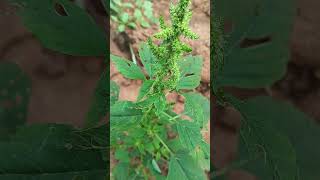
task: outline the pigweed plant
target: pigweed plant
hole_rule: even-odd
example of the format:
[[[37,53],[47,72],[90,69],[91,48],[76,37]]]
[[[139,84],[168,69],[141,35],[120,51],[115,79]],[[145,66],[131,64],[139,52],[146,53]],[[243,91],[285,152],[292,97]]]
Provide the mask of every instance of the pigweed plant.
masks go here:
[[[162,17],[159,19],[161,31],[157,33],[144,44],[140,47],[139,54],[147,76],[143,72],[138,65],[133,62],[124,59],[117,56],[111,55],[111,59],[119,71],[124,77],[135,80],[142,80],[142,85],[136,102],[118,100],[119,87],[113,82],[111,82],[110,113],[111,147],[115,152],[115,159],[118,161],[112,172],[114,179],[148,179],[152,178],[174,180],[195,179],[199,180],[206,179],[205,170],[209,170],[209,146],[202,137],[201,131],[207,124],[210,116],[209,109],[209,103],[207,99],[193,90],[200,84],[200,73],[202,65],[202,58],[195,56],[183,56],[192,51],[191,47],[181,41],[180,38],[197,39],[198,36],[190,30],[188,26],[192,15],[190,8],[191,0],[181,0],[176,4],[171,4],[170,9],[171,25],[167,25]],[[177,93],[185,98],[184,111],[181,115],[173,112],[174,102],[168,102],[165,97],[170,93]],[[153,38],[159,40],[160,44],[155,43]]]

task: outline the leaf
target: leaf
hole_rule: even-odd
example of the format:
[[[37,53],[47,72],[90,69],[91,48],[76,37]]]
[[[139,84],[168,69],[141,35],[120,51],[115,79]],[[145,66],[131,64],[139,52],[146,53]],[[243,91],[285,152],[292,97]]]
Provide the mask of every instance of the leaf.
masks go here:
[[[290,34],[293,26],[293,20],[295,16],[295,7],[292,0],[286,0],[282,1],[274,0],[265,1],[249,0],[242,1],[232,0],[222,0],[216,2],[216,9],[217,15],[226,21],[232,23],[232,29],[230,33],[226,35],[225,39],[227,43],[225,47],[224,58],[224,63],[222,70],[218,71],[216,82],[217,86],[233,86],[243,88],[256,88],[265,87],[271,85],[278,80],[284,75],[289,56],[289,46]]]
[[[180,120],[176,125],[177,130],[180,142],[187,150],[192,151],[201,143],[202,139],[202,135],[200,131],[201,130],[199,126],[196,123],[185,120]]]
[[[317,143],[320,136],[320,127],[310,118],[289,104],[275,100],[269,97],[255,97],[257,98],[249,99],[246,103],[248,108],[251,108],[250,112],[253,116],[260,117],[262,122],[260,123],[269,122],[276,131],[280,134],[287,137],[290,141],[295,150],[297,162],[296,163],[299,167],[299,179],[309,180],[320,179],[320,173],[318,170],[318,163],[320,160],[320,154],[319,156],[320,147],[319,143]],[[279,149],[285,144],[281,144],[274,144],[275,148]],[[292,167],[291,172],[293,176],[296,173]],[[275,141],[276,139],[270,137],[271,140]],[[290,154],[282,156],[286,157]],[[287,168],[291,167],[290,164]]]
[[[124,59],[117,56],[111,55],[111,59],[112,61],[116,66],[119,72],[125,77],[131,79],[139,79],[144,80],[145,78],[144,74],[138,66],[132,62]]]
[[[107,54],[107,46],[106,37],[103,32],[102,29],[97,26],[94,21],[82,8],[67,0],[44,0],[40,1],[36,0],[8,0],[11,2],[21,4],[22,6],[18,13],[27,29],[31,31],[41,42],[45,47],[65,54],[80,56],[103,56]],[[66,15],[61,15],[61,11]]]
[[[176,179],[183,180],[205,180],[206,178],[204,172],[197,164],[188,153],[182,152],[178,152],[176,155],[171,157],[169,165],[169,170],[167,178],[167,180],[178,180]]]
[[[199,125],[200,128],[202,128],[207,125],[207,123],[210,117],[210,105],[208,99],[207,99],[203,96],[201,94],[197,93],[189,92],[191,93],[184,93],[183,95],[185,98],[185,107],[184,114],[186,114],[188,116]]]
[[[114,169],[113,170],[113,175],[115,176],[115,180],[127,180],[129,176],[129,172],[130,164],[128,163],[120,163],[122,162],[118,163]]]
[[[96,179],[101,180],[106,178],[107,168],[105,165],[105,161],[103,161],[99,150],[84,150],[77,148],[77,144],[73,140],[73,133],[74,129],[72,127],[65,125],[48,124],[46,125],[38,125],[26,126],[18,130],[16,135],[9,141],[0,142],[0,167],[1,171],[0,175],[0,179],[8,180],[17,179],[35,180],[46,179],[69,179],[94,177]]]
[[[117,128],[128,128],[129,125],[137,123],[141,118],[143,114],[141,109],[139,109],[137,105],[135,103],[128,101],[117,101],[112,107],[111,105],[110,114],[110,126],[111,130]],[[112,130],[111,133],[113,134]]]
[[[152,52],[149,46],[145,43],[143,43],[140,47],[139,52],[139,56],[140,54],[141,61],[145,69],[150,77],[153,78],[156,70],[156,65],[155,65],[157,61],[156,57],[152,54]]]
[[[16,127],[23,125],[26,121],[27,114],[29,101],[31,92],[31,83],[29,79],[25,73],[21,71],[21,70],[16,64],[10,63],[0,63],[0,117],[0,130],[1,134],[0,139],[5,138],[3,137],[9,133],[13,133],[16,129]]]
[[[127,13],[123,13],[121,16],[121,20],[123,23],[127,23],[129,20],[129,14]]]
[[[184,89],[193,89],[199,86],[201,78],[202,58],[199,56],[189,56],[184,59],[180,61],[179,62],[180,72],[181,74],[180,79],[177,85],[177,89],[179,90]]]
[[[138,20],[136,21],[141,21],[141,20],[143,17],[142,13],[139,9],[135,9],[134,13],[134,17]]]
[[[125,30],[125,25],[124,24],[120,24],[118,27],[118,32],[124,32]]]
[[[152,80],[145,80],[142,85],[140,89],[139,94],[137,100],[139,101],[143,99],[150,91],[152,86],[154,83],[154,81]]]
[[[96,87],[89,111],[88,110],[86,121],[86,127],[90,127],[95,125],[100,122],[106,116],[109,109],[109,97],[111,102],[111,98],[109,95],[109,75],[107,75],[107,70],[105,70],[102,74],[98,83]]]
[[[242,125],[240,133],[241,134],[239,151],[239,156],[242,161],[247,159],[243,158],[250,158],[243,168],[255,174],[258,178],[267,180],[277,178],[275,179],[288,180],[295,179],[298,171],[296,155],[294,147],[288,137],[276,128],[277,123],[271,124],[272,121],[278,122],[287,118],[288,114],[280,113],[272,106],[266,106],[263,104],[259,104],[259,101],[252,102],[248,101],[244,103],[234,98],[229,98],[231,103],[239,110],[243,117]],[[270,113],[275,115],[271,115],[276,120],[269,119],[268,117]]]
[[[115,158],[121,162],[124,162],[129,163],[130,161],[130,159],[128,151],[121,149],[117,149],[119,150],[116,150],[115,154]]]
[[[161,174],[162,173],[160,168],[159,168],[158,164],[155,159],[152,159],[152,163],[153,169],[157,172]]]
[[[111,107],[117,100],[118,102],[120,88],[114,81],[110,81],[110,103]]]

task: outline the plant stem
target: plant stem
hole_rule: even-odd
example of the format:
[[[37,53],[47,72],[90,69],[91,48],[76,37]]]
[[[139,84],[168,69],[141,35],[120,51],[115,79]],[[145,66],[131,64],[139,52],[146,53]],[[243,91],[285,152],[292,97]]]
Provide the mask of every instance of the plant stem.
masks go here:
[[[158,134],[155,134],[155,136],[163,145],[170,153],[171,155],[175,155],[174,154],[166,144],[161,138]]]

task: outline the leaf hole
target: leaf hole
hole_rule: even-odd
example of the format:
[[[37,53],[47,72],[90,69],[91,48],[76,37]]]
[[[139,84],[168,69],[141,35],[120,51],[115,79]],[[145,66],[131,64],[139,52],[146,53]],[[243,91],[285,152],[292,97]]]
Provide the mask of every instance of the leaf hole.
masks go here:
[[[58,15],[63,16],[68,16],[67,12],[62,4],[58,3],[55,3],[54,6],[55,11]]]
[[[259,45],[267,43],[271,41],[271,37],[269,36],[264,37],[255,39],[251,38],[247,38],[243,39],[241,43],[240,44],[240,48],[246,48]]]

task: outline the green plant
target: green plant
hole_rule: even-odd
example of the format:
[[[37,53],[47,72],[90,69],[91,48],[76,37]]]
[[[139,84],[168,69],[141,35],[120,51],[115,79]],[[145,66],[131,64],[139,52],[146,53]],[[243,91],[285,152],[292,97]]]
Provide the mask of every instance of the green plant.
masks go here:
[[[109,77],[106,68],[99,81],[94,95],[92,105],[88,113],[85,127],[81,128],[63,124],[26,124],[27,110],[29,99],[32,89],[30,80],[20,69],[17,65],[5,62],[0,62],[0,126],[0,180],[22,179],[29,180],[38,180],[63,179],[67,180],[76,179],[82,179],[105,180],[109,175],[107,163],[109,163],[109,127],[106,123],[101,121],[107,114],[109,103]],[[7,0],[12,4],[18,7],[17,12],[26,27],[42,44],[46,48],[65,54],[77,56],[101,56],[105,57],[109,56],[107,49],[107,41],[101,28],[96,25],[93,20],[84,10],[68,0]],[[58,12],[56,6],[60,6],[65,13]]]
[[[157,19],[153,16],[153,12],[152,1],[150,0],[136,0],[132,1],[124,2],[120,0],[111,0],[110,2],[111,16],[111,20],[115,22],[117,24],[117,28],[118,32],[123,32],[128,27],[134,29],[139,25],[144,28],[146,28],[150,27],[150,22],[155,23]]]
[[[258,1],[254,0],[237,1],[233,0],[218,0],[213,3],[211,34],[212,39],[211,48],[212,57],[211,61],[214,66],[212,75],[213,93],[219,106],[232,106],[240,112],[242,116],[237,157],[229,166],[221,168],[213,167],[211,177],[213,179],[226,179],[227,173],[235,169],[239,169],[248,171],[262,180],[290,180],[299,179],[310,180],[319,179],[320,175],[317,164],[320,159],[318,153],[320,149],[317,139],[320,134],[320,128],[308,117],[291,105],[276,100],[268,96],[262,96],[241,100],[227,92],[225,87],[233,87],[250,89],[263,88],[270,86],[284,75],[289,56],[289,42],[294,14],[294,3],[290,0],[283,1],[269,0]],[[224,23],[232,23],[231,31],[226,32],[223,28]]]
[[[142,80],[142,85],[136,102],[118,100],[119,88],[115,83],[111,82],[111,95],[110,102],[111,106],[110,115],[111,139],[111,148],[115,150],[115,159],[119,161],[113,171],[113,175],[115,179],[149,179],[153,177],[157,179],[178,179],[180,180],[195,179],[199,180],[207,178],[203,170],[209,170],[209,146],[202,137],[201,130],[205,128],[210,117],[209,102],[205,97],[192,91],[200,84],[200,75],[202,64],[202,59],[197,56],[190,56],[182,57],[186,53],[190,53],[193,49],[186,44],[180,41],[180,37],[192,39],[196,39],[197,35],[192,32],[188,26],[193,13],[189,8],[191,0],[181,0],[175,5],[171,4],[170,8],[171,26],[167,25],[162,18],[159,19],[161,31],[152,36],[160,41],[159,45],[155,44],[150,37],[147,43],[142,45],[139,52],[142,63],[147,74],[147,77],[137,64],[114,55],[111,55],[111,59],[119,71],[124,77],[135,80]],[[176,102],[168,102],[166,96],[170,93],[177,93],[185,98],[184,111],[181,115],[173,112],[173,107]],[[184,120],[188,116],[191,120]],[[168,172],[165,170],[168,165]]]

